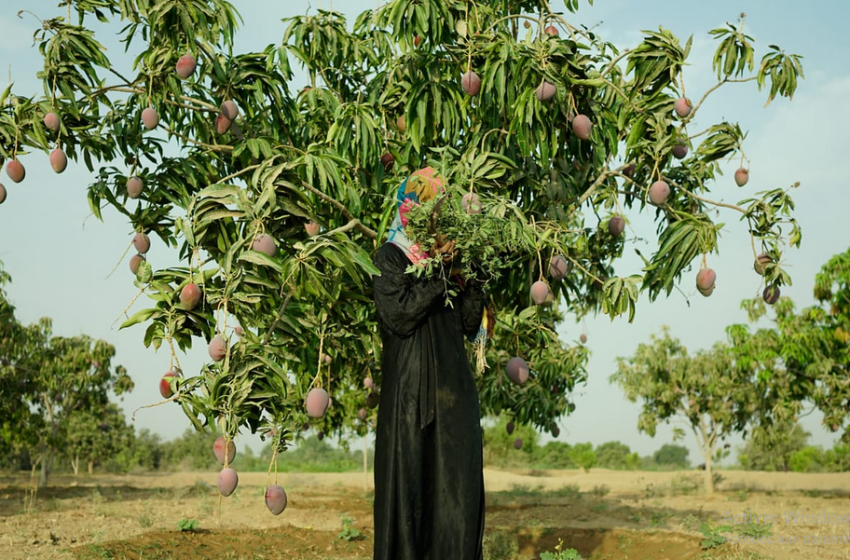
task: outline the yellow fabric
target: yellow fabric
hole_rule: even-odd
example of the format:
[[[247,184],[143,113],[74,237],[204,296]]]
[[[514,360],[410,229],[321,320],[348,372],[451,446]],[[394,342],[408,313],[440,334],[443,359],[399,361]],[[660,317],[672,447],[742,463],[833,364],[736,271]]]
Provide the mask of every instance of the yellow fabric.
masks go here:
[[[428,167],[416,171],[408,178],[405,190],[405,194],[415,193],[420,204],[434,199],[438,193],[442,191],[442,181],[437,177],[434,168]]]

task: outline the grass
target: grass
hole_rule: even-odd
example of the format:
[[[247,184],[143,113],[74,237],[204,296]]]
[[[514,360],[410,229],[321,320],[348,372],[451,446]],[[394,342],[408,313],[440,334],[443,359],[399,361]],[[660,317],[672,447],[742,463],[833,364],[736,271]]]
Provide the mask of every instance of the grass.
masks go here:
[[[111,551],[97,544],[90,544],[83,547],[78,558],[81,560],[113,560],[114,556]]]
[[[556,489],[546,489],[541,485],[533,486],[525,484],[514,484],[510,490],[495,492],[488,492],[488,496],[498,496],[511,498],[528,497],[548,497],[571,498],[579,498],[583,495],[577,484],[568,484]],[[610,490],[606,485],[596,486],[590,493],[600,497],[606,495]]]
[[[611,490],[609,486],[603,484],[601,485],[596,485],[588,492],[592,495],[598,497],[603,497],[609,494]]]
[[[145,528],[149,528],[153,526],[155,517],[154,519],[153,509],[149,508],[143,512],[138,515],[138,519],[140,527]]]
[[[737,551],[731,552],[724,551],[720,552],[703,552],[699,558],[702,560],[776,560],[771,556],[766,556],[753,551]]]

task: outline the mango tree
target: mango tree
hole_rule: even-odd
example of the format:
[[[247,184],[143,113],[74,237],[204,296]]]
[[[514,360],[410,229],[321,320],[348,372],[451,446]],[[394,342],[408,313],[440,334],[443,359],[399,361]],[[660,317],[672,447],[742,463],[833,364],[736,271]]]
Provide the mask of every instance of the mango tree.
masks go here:
[[[738,363],[749,369],[771,389],[764,394],[764,415],[753,435],[763,445],[767,445],[801,417],[816,409],[823,414],[823,425],[832,433],[840,433],[843,443],[850,443],[850,325],[850,250],[832,257],[815,276],[814,297],[820,303],[798,310],[790,299],[783,298],[774,306],[770,315],[773,325],[752,330],[749,325],[732,325],[727,329]],[[760,299],[741,302],[752,324],[767,316],[769,309]]]
[[[57,451],[64,450],[65,423],[76,411],[101,409],[107,405],[111,393],[118,395],[133,389],[133,382],[123,366],[112,366],[115,350],[109,343],[83,335],[72,337],[60,337],[52,335],[52,320],[43,317],[36,323],[23,328],[15,346],[7,357],[8,365],[4,370],[24,384],[23,405],[33,420],[32,424],[21,424],[20,428],[27,431],[34,446],[30,456],[40,455],[40,468],[39,486],[46,485]]]
[[[767,90],[767,100],[792,96],[803,73],[798,57],[771,45],[759,61],[742,21],[717,30],[716,86],[686,99],[684,70],[692,47],[664,28],[645,32],[640,43],[626,50],[571,22],[578,0],[566,1],[567,14],[554,11],[547,0],[393,0],[348,22],[339,12],[320,10],[284,21],[281,40],[258,52],[234,52],[239,15],[226,0],[66,0],[56,13],[43,8],[35,39],[44,58],[42,97],[26,97],[6,91],[0,101],[0,152],[17,180],[28,151],[53,151],[57,172],[65,158],[84,163],[95,175],[87,193],[93,213],[103,220],[120,213],[136,236],[130,265],[136,289],[152,303],[126,319],[125,327],[139,325],[144,345],[172,353],[172,374],[163,390],[200,430],[212,426],[230,440],[242,427],[274,436],[276,449],[282,451],[306,422],[327,433],[355,423],[369,395],[379,392],[381,351],[371,297],[372,253],[383,242],[396,210],[395,190],[409,174],[428,165],[444,177],[448,197],[430,229],[422,208],[414,219],[421,241],[457,237],[460,270],[483,274],[495,315],[479,378],[482,415],[506,413],[518,423],[548,430],[573,407],[571,391],[586,378],[587,349],[559,338],[554,328],[567,312],[634,316],[641,290],[652,300],[693,279],[689,271],[718,249],[715,210],[733,212],[747,221],[754,246],[776,264],[786,244],[800,244],[787,188],[754,193],[738,206],[711,201],[709,190],[731,184],[719,176],[725,159],[743,157],[744,132],[737,123],[700,121],[701,109],[716,89],[742,81]],[[655,220],[659,245],[642,270],[619,270],[616,263],[631,243],[622,228],[641,213]],[[127,67],[114,64],[93,30],[94,19],[111,24],[134,59]],[[199,371],[182,371],[178,351],[209,343],[212,360]],[[520,388],[503,375],[508,360],[523,357],[530,376]],[[303,403],[310,390],[328,391],[330,404],[309,417]],[[162,250],[150,251],[151,235],[179,256],[183,265],[164,269]],[[791,282],[777,263],[764,277],[772,289]],[[307,79],[296,83],[295,64]]]
[[[705,492],[714,492],[713,462],[725,454],[722,441],[734,433],[745,433],[755,423],[763,409],[762,396],[769,388],[757,382],[757,375],[748,368],[736,366],[731,348],[720,342],[710,349],[690,354],[680,341],[670,336],[669,329],[665,327],[660,336],[652,335],[650,343],[641,343],[631,358],[617,357],[617,371],[610,377],[611,381],[621,386],[630,402],[642,401],[642,408],[637,429],[654,437],[659,424],[673,421],[689,429],[695,437],[705,465]],[[674,428],[674,440],[684,437],[685,430],[677,424]]]
[[[135,434],[132,426],[127,423],[124,412],[113,403],[108,402],[100,406],[76,409],[67,416],[62,425],[62,457],[70,463],[75,477],[79,474],[81,465],[85,465],[88,475],[93,474],[95,466],[100,466],[111,462],[113,467],[126,468],[132,465]]]

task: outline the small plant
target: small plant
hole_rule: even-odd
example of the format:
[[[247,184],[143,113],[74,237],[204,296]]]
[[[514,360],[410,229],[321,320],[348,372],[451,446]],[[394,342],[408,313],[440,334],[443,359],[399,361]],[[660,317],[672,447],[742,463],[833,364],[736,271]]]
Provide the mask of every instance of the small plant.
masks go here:
[[[724,534],[730,531],[731,527],[728,525],[713,526],[709,521],[701,523],[699,530],[705,538],[702,540],[701,545],[703,549],[710,549],[718,547],[725,543],[728,540]]]
[[[562,539],[559,538],[559,543],[555,548],[555,552],[543,552],[540,557],[540,560],[582,560],[582,556],[574,549],[570,548],[565,550],[563,548],[564,544]]]
[[[342,523],[342,529],[338,534],[338,539],[349,541],[357,540],[362,538],[361,532],[353,526],[353,518],[344,514],[341,515]]]
[[[515,535],[504,531],[495,531],[485,535],[483,542],[483,554],[484,560],[515,560],[519,552],[519,545]]]
[[[177,527],[179,531],[184,532],[195,532],[198,528],[199,522],[195,519],[191,519],[183,518],[178,522]]]
[[[672,513],[665,511],[660,512],[655,512],[651,514],[649,522],[651,527],[657,527],[665,523],[668,519],[672,517]]]
[[[99,506],[104,504],[105,499],[100,490],[100,486],[96,486],[92,491],[90,495],[92,502],[95,506]]]
[[[738,524],[735,527],[735,532],[742,536],[755,538],[758,540],[763,537],[772,535],[772,530],[773,524],[760,521],[757,515],[750,510],[745,510],[745,518],[751,520],[746,523]]]
[[[149,528],[153,526],[154,520],[153,512],[150,509],[141,513],[138,517],[139,523],[142,528]]]
[[[209,495],[204,495],[199,498],[198,503],[198,508],[200,515],[205,517],[211,515],[214,510],[214,504],[212,500]]]

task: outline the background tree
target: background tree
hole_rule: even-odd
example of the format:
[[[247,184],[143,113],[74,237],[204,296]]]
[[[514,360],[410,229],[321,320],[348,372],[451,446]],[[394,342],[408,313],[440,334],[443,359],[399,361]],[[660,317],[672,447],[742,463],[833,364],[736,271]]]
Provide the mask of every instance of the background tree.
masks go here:
[[[274,434],[281,450],[307,419],[302,400],[311,388],[331,390],[334,405],[313,425],[326,432],[352,425],[363,400],[362,378],[380,379],[380,348],[369,293],[370,255],[382,241],[395,210],[394,192],[403,178],[424,165],[434,166],[449,181],[451,198],[443,213],[456,230],[474,233],[458,240],[466,272],[474,264],[484,269],[497,320],[479,386],[484,416],[507,411],[520,423],[551,431],[554,420],[570,411],[571,390],[585,379],[586,349],[558,339],[554,326],[564,315],[559,305],[534,307],[528,291],[536,280],[548,284],[553,300],[578,316],[594,311],[633,317],[640,289],[652,299],[671,292],[698,255],[716,252],[719,226],[710,218],[717,209],[737,212],[749,225],[753,242],[777,264],[786,242],[798,246],[800,237],[786,189],[759,193],[737,205],[719,204],[707,196],[724,158],[742,156],[743,131],[737,123],[698,123],[700,108],[714,90],[735,81],[769,88],[767,99],[792,95],[802,74],[799,58],[771,46],[757,66],[752,38],[744,33],[743,22],[711,31],[719,42],[713,65],[719,81],[694,103],[683,98],[689,47],[664,28],[645,32],[641,43],[624,51],[552,10],[546,0],[395,0],[359,16],[351,26],[336,12],[323,11],[289,20],[281,42],[255,53],[233,53],[238,14],[226,0],[70,0],[39,21],[35,39],[44,58],[44,96],[35,98],[5,92],[0,100],[0,153],[16,175],[27,150],[60,150],[52,160],[82,160],[96,174],[87,196],[98,219],[107,207],[123,215],[136,237],[135,287],[154,301],[123,324],[145,324],[145,345],[170,348],[173,369],[180,369],[176,352],[202,340],[221,358],[179,380],[175,397],[198,430],[209,426],[233,439],[241,426]],[[644,214],[656,221],[659,245],[642,271],[615,271],[615,264],[627,245],[619,219]],[[90,25],[95,19],[112,24],[135,60],[129,68],[115,67]],[[144,235],[154,235],[179,254],[184,266],[157,270]],[[518,389],[501,375],[508,358],[522,356],[530,366],[530,380]],[[460,194],[478,194],[484,209],[477,218],[460,212]],[[791,280],[778,264],[764,273],[772,294]],[[556,255],[572,273],[560,280],[545,273]],[[293,62],[307,73],[307,87],[293,87]]]
[[[618,470],[623,469],[633,470],[639,465],[640,461],[639,454],[631,452],[628,445],[618,441],[612,441],[603,443],[596,447],[597,465],[602,468],[614,469]]]
[[[658,424],[674,420],[690,428],[696,439],[705,464],[705,488],[707,493],[713,493],[712,463],[721,447],[721,440],[734,433],[743,433],[755,420],[757,411],[762,410],[763,403],[754,372],[746,368],[737,366],[728,347],[719,342],[709,350],[690,355],[685,347],[664,328],[660,336],[652,335],[650,344],[640,344],[631,358],[617,358],[617,371],[609,379],[622,387],[631,403],[641,399],[643,406],[638,423],[638,429],[654,437]],[[674,439],[684,437],[684,430],[677,426],[674,430]]]
[[[569,453],[571,461],[577,466],[584,470],[586,473],[597,464],[597,455],[591,443],[579,443],[572,446]]]
[[[44,317],[38,323],[25,327],[20,331],[17,343],[8,355],[8,370],[13,377],[23,381],[24,394],[23,403],[30,416],[30,423],[18,425],[24,432],[23,438],[37,446],[41,468],[39,486],[46,485],[57,450],[64,449],[64,426],[75,412],[89,410],[104,410],[107,405],[110,393],[118,395],[133,388],[133,382],[122,365],[113,367],[111,361],[115,354],[115,347],[101,340],[96,340],[84,335],[73,337],[56,337],[52,335],[52,321]]]
[[[824,415],[823,423],[830,432],[841,432],[842,441],[850,444],[850,333],[850,250],[830,259],[816,276],[814,294],[819,304],[798,311],[791,300],[783,298],[771,309],[771,325],[752,330],[750,325],[737,324],[726,328],[736,360],[740,367],[745,367],[763,383],[765,403],[753,433],[754,437],[770,444],[772,435],[782,431],[773,427],[774,423],[785,426],[795,423],[800,416],[809,414],[816,409]],[[769,309],[759,299],[741,302],[752,324],[768,316]]]
[[[824,463],[827,469],[831,472],[846,472],[850,471],[850,446],[841,442],[837,442],[832,449],[825,450],[824,457]]]
[[[134,445],[133,449],[134,457],[134,466],[146,470],[158,470],[165,466],[165,452],[164,445],[159,434],[154,433],[145,428],[139,431],[134,438]]]
[[[776,424],[766,437],[758,439],[751,434],[738,453],[738,462],[744,469],[766,471],[790,471],[790,460],[793,454],[805,447],[811,434],[803,429],[798,423],[784,425]]]
[[[75,409],[63,419],[61,439],[65,442],[61,449],[63,457],[70,463],[75,476],[79,473],[80,464],[85,465],[89,475],[93,474],[95,466],[112,461],[119,470],[125,470],[132,466],[135,434],[132,426],[127,424],[124,412],[113,403],[106,403],[102,406]]]
[[[27,326],[21,325],[14,316],[14,307],[8,300],[1,286],[11,280],[0,265],[0,419],[0,435],[9,450],[26,453],[33,467],[41,465],[39,484],[45,486],[57,450],[64,447],[67,423],[75,412],[106,410],[110,391],[118,395],[133,388],[133,383],[122,366],[112,367],[111,361],[115,353],[114,347],[103,341],[92,339],[84,335],[75,337],[53,337],[51,328],[52,324],[50,318],[43,318],[35,324]]]
[[[545,444],[538,447],[535,453],[535,462],[537,468],[550,469],[567,469],[576,468],[571,456],[572,445],[559,441],[550,441]]]
[[[531,427],[503,417],[495,418],[495,423],[484,428],[483,437],[484,465],[512,466],[528,466],[538,453],[539,433]],[[515,447],[517,441],[522,442],[519,450]]]
[[[198,470],[214,469],[218,464],[217,460],[212,451],[216,436],[203,431],[199,431],[189,428],[179,437],[165,443],[164,463],[175,469]],[[241,460],[241,455],[238,450],[234,462],[237,466]]]
[[[656,464],[663,466],[682,468],[687,468],[691,465],[688,457],[689,453],[688,449],[684,446],[672,444],[664,444],[661,448],[654,452],[653,457]]]

